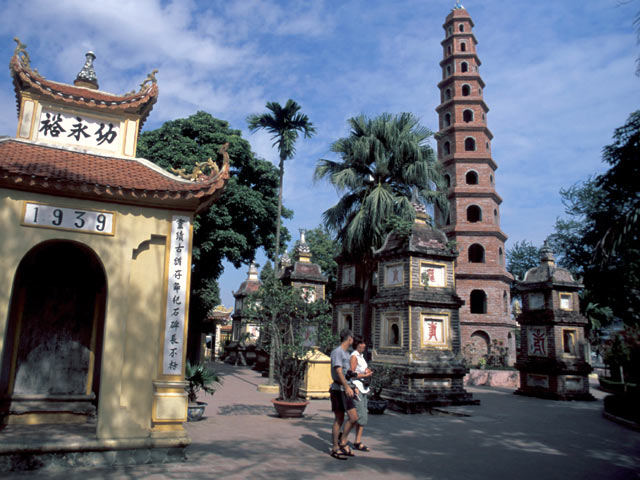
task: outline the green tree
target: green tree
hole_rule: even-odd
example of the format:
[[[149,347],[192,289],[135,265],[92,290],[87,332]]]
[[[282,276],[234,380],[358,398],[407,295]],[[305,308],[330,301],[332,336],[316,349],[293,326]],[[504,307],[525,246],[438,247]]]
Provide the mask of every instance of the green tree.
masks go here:
[[[280,243],[281,214],[282,202],[282,190],[284,170],[284,161],[293,158],[295,151],[295,145],[299,132],[302,132],[305,138],[310,138],[316,131],[313,125],[305,114],[300,113],[301,107],[294,101],[289,99],[283,108],[278,102],[267,102],[266,107],[271,113],[256,114],[250,115],[247,119],[248,126],[251,132],[263,129],[272,134],[273,146],[277,147],[279,154],[278,210],[276,217],[276,232],[274,262],[274,275],[277,275]]]
[[[331,322],[330,306],[327,301],[306,302],[300,289],[282,285],[279,279],[265,278],[265,283],[261,286],[258,292],[250,296],[246,306],[247,315],[261,323],[261,329],[268,333],[268,342],[265,346],[274,365],[275,378],[279,385],[279,399],[297,401],[307,362],[304,357],[311,346],[305,343],[305,335],[309,326],[315,330],[318,340],[325,341],[332,338],[329,333]],[[324,350],[328,347],[321,343],[320,348]]]
[[[372,119],[362,115],[348,120],[351,130],[349,136],[341,138],[332,144],[331,151],[339,155],[340,161],[319,159],[314,175],[315,180],[327,179],[342,196],[337,204],[323,213],[323,221],[330,231],[336,233],[344,255],[359,263],[364,271],[363,284],[365,312],[363,334],[370,341],[372,275],[376,266],[373,260],[373,248],[379,248],[398,220],[413,221],[416,215],[410,199],[415,195],[422,201],[435,205],[443,211],[447,211],[446,185],[432,148],[427,142],[432,135],[431,131],[420,125],[418,119],[409,113],[394,115],[386,113]]]
[[[516,287],[516,281],[522,281],[526,273],[529,269],[539,265],[540,255],[540,249],[526,240],[514,243],[513,247],[506,249],[506,270],[513,275],[515,281],[511,284],[510,291],[510,298],[521,303],[521,296]]]
[[[268,259],[265,263],[264,267],[260,270],[259,277],[260,281],[264,284],[269,278],[273,278],[274,275],[273,270],[273,266],[272,264]]]
[[[513,275],[514,279],[523,280],[526,273],[529,269],[539,265],[540,255],[540,249],[529,242],[524,240],[519,242],[515,242],[513,246],[506,251],[506,256],[507,262],[506,267],[507,271]]]
[[[615,130],[613,143],[603,149],[603,160],[611,166],[604,174],[595,176],[582,183],[561,191],[569,219],[559,219],[556,223],[556,231],[553,237],[553,246],[560,255],[561,264],[583,277],[587,293],[583,295],[582,308],[585,312],[588,307],[601,309],[601,320],[605,322],[616,316],[629,325],[640,324],[640,195],[638,188],[640,181],[640,110],[631,114],[625,125]]]
[[[165,169],[183,168],[189,173],[195,163],[204,161],[208,158],[216,159],[219,148],[227,142],[231,166],[231,176],[222,197],[206,211],[194,217],[193,266],[191,281],[190,322],[190,332],[199,332],[200,323],[210,309],[220,303],[217,280],[222,272],[224,259],[229,261],[237,268],[252,261],[258,248],[273,252],[275,231],[272,219],[278,210],[278,171],[271,163],[256,157],[247,141],[242,138],[239,130],[231,129],[226,121],[217,119],[205,112],[200,111],[187,118],[167,122],[160,128],[142,133],[138,142],[138,156],[146,158]],[[197,362],[199,335],[193,334],[189,336],[189,358]],[[285,208],[282,213],[285,218],[291,218],[292,212]],[[286,229],[283,236],[288,237]]]

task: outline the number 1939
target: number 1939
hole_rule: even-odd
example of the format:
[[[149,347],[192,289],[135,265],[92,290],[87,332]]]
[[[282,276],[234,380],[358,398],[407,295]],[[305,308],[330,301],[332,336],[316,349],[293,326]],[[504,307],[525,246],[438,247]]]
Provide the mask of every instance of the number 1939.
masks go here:
[[[24,213],[23,224],[48,228],[56,228],[68,230],[77,230],[89,233],[96,233],[114,235],[114,213],[58,207],[47,205],[27,203]]]

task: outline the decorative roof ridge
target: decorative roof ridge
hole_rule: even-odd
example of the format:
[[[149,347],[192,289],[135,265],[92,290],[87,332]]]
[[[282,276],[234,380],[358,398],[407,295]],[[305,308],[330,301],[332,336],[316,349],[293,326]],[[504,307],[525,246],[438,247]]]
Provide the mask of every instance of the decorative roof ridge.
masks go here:
[[[35,93],[42,95],[59,103],[62,102],[76,107],[94,109],[132,113],[140,116],[139,127],[140,131],[157,100],[159,92],[155,75],[158,70],[153,70],[143,81],[138,92],[133,91],[118,95],[100,90],[48,80],[31,66],[25,45],[16,40],[18,45],[9,63],[10,70],[13,81],[18,115],[21,107],[22,92],[26,89],[33,89]]]
[[[87,155],[95,157],[104,158],[105,160],[114,159],[137,163],[158,173],[163,175],[168,179],[186,185],[201,185],[202,189],[206,188],[223,177],[229,177],[229,170],[230,166],[228,154],[224,155],[224,162],[222,167],[215,175],[207,176],[208,180],[196,182],[179,177],[163,169],[149,160],[138,157],[133,158],[115,155],[107,155],[91,151],[84,151],[77,149],[63,148],[48,144],[44,144],[9,137],[7,138],[0,138],[0,142],[14,142],[30,146],[45,148],[67,152],[74,154]]]
[[[32,69],[30,65],[25,65],[18,55],[14,54],[10,61],[10,69],[13,73],[24,75],[36,84],[43,84],[62,87],[69,89],[80,90],[86,92],[89,97],[98,94],[108,96],[117,99],[121,99],[120,103],[124,103],[124,100],[130,100],[138,97],[142,98],[148,95],[155,84],[152,80],[146,89],[135,92],[127,92],[123,94],[116,94],[98,89],[93,89],[88,87],[75,85],[52,80],[46,78],[36,70]]]

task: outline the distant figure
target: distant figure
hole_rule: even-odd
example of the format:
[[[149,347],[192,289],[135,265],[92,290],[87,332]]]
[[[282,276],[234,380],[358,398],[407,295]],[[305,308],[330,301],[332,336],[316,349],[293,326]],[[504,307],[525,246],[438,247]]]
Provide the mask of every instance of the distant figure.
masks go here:
[[[346,379],[346,375],[350,366],[350,356],[348,351],[353,342],[353,335],[350,329],[343,329],[340,333],[341,344],[331,352],[331,373],[333,382],[330,388],[330,394],[332,409],[334,413],[334,420],[332,428],[332,443],[331,456],[338,459],[346,460],[348,456],[354,456],[347,442],[348,435],[353,425],[357,422],[358,418],[354,401],[354,392],[352,387]],[[340,430],[342,426],[344,442],[340,442]],[[345,412],[347,413],[348,421],[344,422]]]
[[[354,397],[358,419],[356,426],[356,437],[353,445],[355,449],[368,452],[370,448],[362,443],[362,437],[364,426],[366,426],[368,419],[368,397],[369,389],[368,384],[373,372],[369,368],[363,354],[366,347],[366,343],[362,337],[356,336],[353,342],[353,351],[350,358],[350,369],[358,375],[352,382],[356,388]],[[348,439],[343,435],[342,439]]]

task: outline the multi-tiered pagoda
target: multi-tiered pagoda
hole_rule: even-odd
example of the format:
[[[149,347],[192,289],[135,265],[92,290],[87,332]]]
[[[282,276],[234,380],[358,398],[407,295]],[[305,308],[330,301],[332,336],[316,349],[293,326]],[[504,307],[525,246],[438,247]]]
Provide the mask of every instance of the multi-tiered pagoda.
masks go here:
[[[487,125],[488,107],[483,98],[484,83],[479,72],[481,62],[476,51],[477,41],[473,32],[474,24],[468,12],[458,2],[443,24],[446,36],[441,43],[443,48],[442,79],[438,84],[441,94],[441,103],[436,109],[439,116],[438,157],[446,172],[450,209],[446,215],[439,214],[438,223],[449,239],[456,242],[460,254],[456,263],[456,292],[466,302],[460,311],[461,336],[463,353],[475,362],[489,351],[500,346],[509,348],[509,362],[515,361],[515,323],[510,314],[510,284],[513,278],[505,269],[505,243],[507,236],[500,230],[500,205],[502,201],[495,188],[497,165],[491,155],[491,143],[493,136]]]

